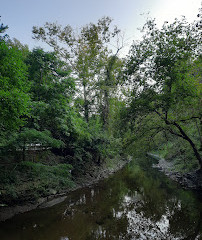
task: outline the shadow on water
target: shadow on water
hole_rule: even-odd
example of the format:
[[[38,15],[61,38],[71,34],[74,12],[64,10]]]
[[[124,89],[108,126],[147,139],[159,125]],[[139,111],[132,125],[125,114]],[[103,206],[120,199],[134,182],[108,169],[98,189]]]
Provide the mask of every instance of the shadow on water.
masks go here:
[[[78,190],[69,194],[66,200],[62,203],[50,208],[44,209],[39,209],[23,214],[17,216],[0,224],[0,232],[1,240],[81,240],[106,239],[110,240],[115,239],[163,239],[167,240],[182,239],[199,239],[202,232],[202,211],[201,197],[194,192],[181,189],[178,185],[170,180],[161,173],[149,166],[143,170],[132,162],[122,170],[105,180],[94,186]]]

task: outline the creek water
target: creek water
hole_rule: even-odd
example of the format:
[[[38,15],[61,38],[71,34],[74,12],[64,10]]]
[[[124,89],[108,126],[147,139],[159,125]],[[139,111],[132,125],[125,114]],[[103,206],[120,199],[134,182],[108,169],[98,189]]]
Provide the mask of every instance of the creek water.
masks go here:
[[[68,194],[65,201],[52,207],[43,209],[38,209],[22,214],[20,214],[7,221],[0,223],[0,240],[89,240],[100,239],[115,240],[122,239],[127,240],[131,239],[172,240],[176,240],[185,239],[189,240],[196,239],[202,239],[202,205],[199,194],[187,190],[183,190],[178,184],[168,179],[165,175],[150,167],[143,169],[132,162],[124,168],[109,178],[102,181],[95,185],[77,190]]]

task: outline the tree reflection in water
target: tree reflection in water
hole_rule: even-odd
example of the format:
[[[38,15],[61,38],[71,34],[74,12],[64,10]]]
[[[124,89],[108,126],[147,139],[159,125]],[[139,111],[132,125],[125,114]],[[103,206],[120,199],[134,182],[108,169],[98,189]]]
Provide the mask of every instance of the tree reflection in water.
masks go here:
[[[193,192],[184,190],[161,174],[155,169],[144,171],[136,165],[130,164],[130,165],[107,180],[101,182],[95,186],[81,189],[69,194],[66,201],[58,205],[48,209],[38,210],[17,216],[11,220],[1,224],[0,229],[1,240],[16,240],[20,239],[47,240],[83,240],[104,239],[108,240],[129,239],[158,239],[162,240],[199,239],[202,231],[201,226],[201,204],[198,198]]]

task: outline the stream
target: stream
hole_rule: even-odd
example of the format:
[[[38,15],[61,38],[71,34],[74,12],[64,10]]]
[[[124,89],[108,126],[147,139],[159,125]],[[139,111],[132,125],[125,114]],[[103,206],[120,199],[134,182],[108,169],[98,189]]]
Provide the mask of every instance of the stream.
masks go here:
[[[131,239],[174,240],[178,240],[185,239],[189,240],[202,239],[202,203],[200,194],[192,191],[182,189],[178,184],[167,178],[164,174],[149,166],[143,169],[131,162],[123,169],[116,173],[112,176],[92,186],[80,189],[68,194],[65,201],[50,208],[36,209],[26,213],[18,215],[4,222],[0,223],[0,240],[89,240],[100,239],[115,240],[122,239],[127,240]]]

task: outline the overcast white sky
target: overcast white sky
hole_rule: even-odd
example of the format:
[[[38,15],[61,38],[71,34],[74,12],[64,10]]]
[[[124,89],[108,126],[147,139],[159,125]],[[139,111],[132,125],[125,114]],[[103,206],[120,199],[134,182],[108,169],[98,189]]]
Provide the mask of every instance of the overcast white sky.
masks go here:
[[[15,37],[23,43],[28,45],[31,48],[38,46],[46,46],[32,39],[32,28],[34,25],[41,26],[46,22],[57,22],[63,25],[69,24],[73,27],[79,27],[90,22],[97,22],[98,19],[104,16],[109,16],[114,19],[114,23],[125,32],[126,38],[130,38],[131,41],[139,38],[139,33],[136,28],[143,26],[147,17],[140,14],[150,12],[149,16],[156,19],[160,26],[165,21],[173,21],[175,17],[179,17],[182,15],[186,16],[189,21],[197,20],[197,15],[201,6],[201,0],[0,0],[1,11],[0,12],[2,22],[10,27],[7,32],[11,38]]]

